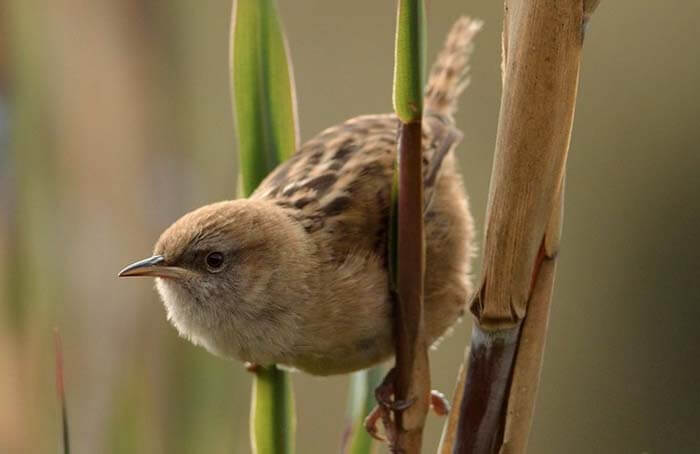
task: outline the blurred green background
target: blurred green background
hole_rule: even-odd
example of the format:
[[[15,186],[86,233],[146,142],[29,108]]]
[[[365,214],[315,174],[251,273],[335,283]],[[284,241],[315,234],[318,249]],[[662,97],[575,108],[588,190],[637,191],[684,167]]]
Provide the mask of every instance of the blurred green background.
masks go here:
[[[55,396],[52,327],[59,326],[64,338],[66,383],[74,452],[249,453],[248,418],[251,378],[241,365],[214,357],[179,338],[167,321],[150,281],[117,281],[116,272],[129,261],[147,256],[160,231],[187,210],[235,195],[237,174],[228,80],[228,39],[231,1],[9,0],[0,3],[0,453],[55,453],[59,438],[59,412]],[[587,37],[568,170],[564,232],[547,347],[530,449],[532,453],[700,453],[700,203],[700,123],[699,3],[685,0],[656,1],[604,0],[593,18]],[[294,65],[303,141],[324,128],[358,114],[390,111],[395,2],[359,1],[280,0]],[[457,120],[466,137],[459,151],[477,225],[483,224],[500,95],[501,1],[428,1],[429,61],[435,55],[450,24],[462,13],[485,19],[472,64],[472,83],[463,98]],[[344,423],[347,377],[315,378],[295,373],[299,453],[336,453]],[[432,356],[433,384],[450,395],[471,327],[466,319]],[[430,416],[425,453],[436,447],[442,421]]]

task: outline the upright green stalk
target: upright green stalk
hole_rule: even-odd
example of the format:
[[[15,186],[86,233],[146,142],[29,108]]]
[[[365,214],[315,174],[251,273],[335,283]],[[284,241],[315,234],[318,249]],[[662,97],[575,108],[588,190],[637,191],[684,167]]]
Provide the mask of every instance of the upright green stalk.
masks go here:
[[[426,66],[426,49],[427,45],[424,4],[422,0],[400,0],[397,15],[397,26],[395,48],[395,59],[393,89],[393,103],[395,111],[402,123],[408,123],[419,121],[422,116]]]
[[[422,177],[420,168],[421,150],[420,137],[426,67],[425,62],[426,44],[424,4],[422,0],[401,0],[398,7],[393,88],[392,96],[395,112],[401,121],[400,130],[402,136],[417,138],[407,147],[399,147],[398,159],[410,153],[413,158],[408,163],[412,170],[404,172],[410,181],[410,188],[404,184],[402,195],[407,202],[417,208],[417,217],[405,212],[402,218],[399,212],[399,167],[398,162],[393,180],[389,236],[389,252],[390,284],[392,292],[400,296],[399,283],[399,217],[410,226],[407,232],[404,228],[403,248],[415,258],[406,260],[405,269],[414,276],[404,273],[403,282],[412,282],[420,287],[413,289],[412,296],[404,297],[403,300],[421,300],[408,302],[414,308],[407,317],[403,308],[398,309],[397,331],[402,348],[397,345],[397,366],[406,370],[413,367],[406,361],[406,355],[413,357],[415,352],[407,343],[417,340],[416,331],[421,316],[423,259],[422,254],[423,245],[422,234]],[[378,385],[370,380],[380,372],[373,369],[368,372],[362,371],[352,377],[350,397],[351,402],[373,402],[373,389]],[[358,429],[363,421],[353,414],[354,425],[350,429],[350,439],[346,441],[346,453],[363,454],[371,452],[371,440],[364,431]],[[408,392],[408,381],[402,378],[399,393]],[[415,263],[416,256],[421,263]],[[422,278],[415,279],[416,274]],[[413,326],[407,328],[406,323]],[[408,362],[413,363],[412,357]]]
[[[269,172],[296,151],[298,142],[296,103],[291,65],[288,60],[285,39],[274,0],[234,0],[231,35],[231,59],[232,95],[234,102],[234,117],[237,134],[242,182],[245,196],[250,195]]]
[[[253,452],[259,454],[286,454],[295,452],[295,430],[296,426],[293,391],[289,374],[273,365],[256,371],[253,384],[250,433]]]
[[[425,258],[423,219],[422,136],[422,123],[425,69],[425,20],[423,0],[400,0],[397,15],[397,20],[393,96],[394,109],[400,120],[396,173],[392,194],[390,253],[392,286],[397,302],[394,313],[395,321],[396,362],[395,397],[399,401],[413,402],[407,409],[394,411],[395,435],[393,450],[409,454],[421,452],[422,434],[429,405],[430,383],[429,366],[423,316],[423,285]]]
[[[250,195],[267,174],[297,149],[298,139],[295,95],[291,67],[288,61],[284,36],[274,0],[234,0],[231,31],[231,69],[234,115],[237,133],[242,185],[245,197]],[[251,442],[253,452],[259,454],[288,454],[294,452],[295,415],[293,394],[288,374],[274,366],[255,368],[251,412]]]

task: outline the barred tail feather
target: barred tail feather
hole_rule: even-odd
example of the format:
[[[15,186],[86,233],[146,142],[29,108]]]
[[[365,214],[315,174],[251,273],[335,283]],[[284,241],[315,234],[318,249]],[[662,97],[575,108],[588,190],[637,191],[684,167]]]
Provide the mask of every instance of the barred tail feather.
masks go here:
[[[460,95],[468,84],[469,57],[473,49],[473,38],[483,25],[482,21],[461,16],[452,27],[448,35],[444,46],[432,67],[426,88],[424,102],[427,113],[437,114],[451,118],[457,110],[457,102]]]

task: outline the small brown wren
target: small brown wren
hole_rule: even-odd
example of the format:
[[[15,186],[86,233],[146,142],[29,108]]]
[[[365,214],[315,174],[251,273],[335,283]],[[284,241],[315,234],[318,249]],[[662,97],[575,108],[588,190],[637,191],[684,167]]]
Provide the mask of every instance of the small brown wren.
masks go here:
[[[318,375],[345,373],[369,367],[394,355],[392,307],[387,268],[387,237],[398,118],[392,114],[359,116],[320,133],[274,170],[248,199],[226,201],[204,206],[181,217],[160,236],[152,257],[125,267],[118,276],[153,276],[170,320],[182,336],[213,353],[262,365],[277,363]],[[472,39],[481,24],[463,16],[453,26],[430,74],[426,89],[423,128],[424,217],[426,244],[424,311],[426,335],[433,344],[460,318],[472,289],[469,272],[474,248],[473,223],[453,152],[462,137],[453,120],[458,98],[465,86]]]

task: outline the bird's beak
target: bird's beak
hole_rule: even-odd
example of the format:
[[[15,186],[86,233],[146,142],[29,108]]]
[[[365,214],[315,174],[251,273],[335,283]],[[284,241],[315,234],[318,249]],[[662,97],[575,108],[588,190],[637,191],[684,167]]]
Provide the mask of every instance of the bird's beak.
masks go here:
[[[186,271],[181,268],[173,266],[167,266],[164,257],[159,255],[156,255],[149,258],[138,261],[127,266],[118,273],[118,277],[148,276],[152,277],[173,278],[182,277]]]

